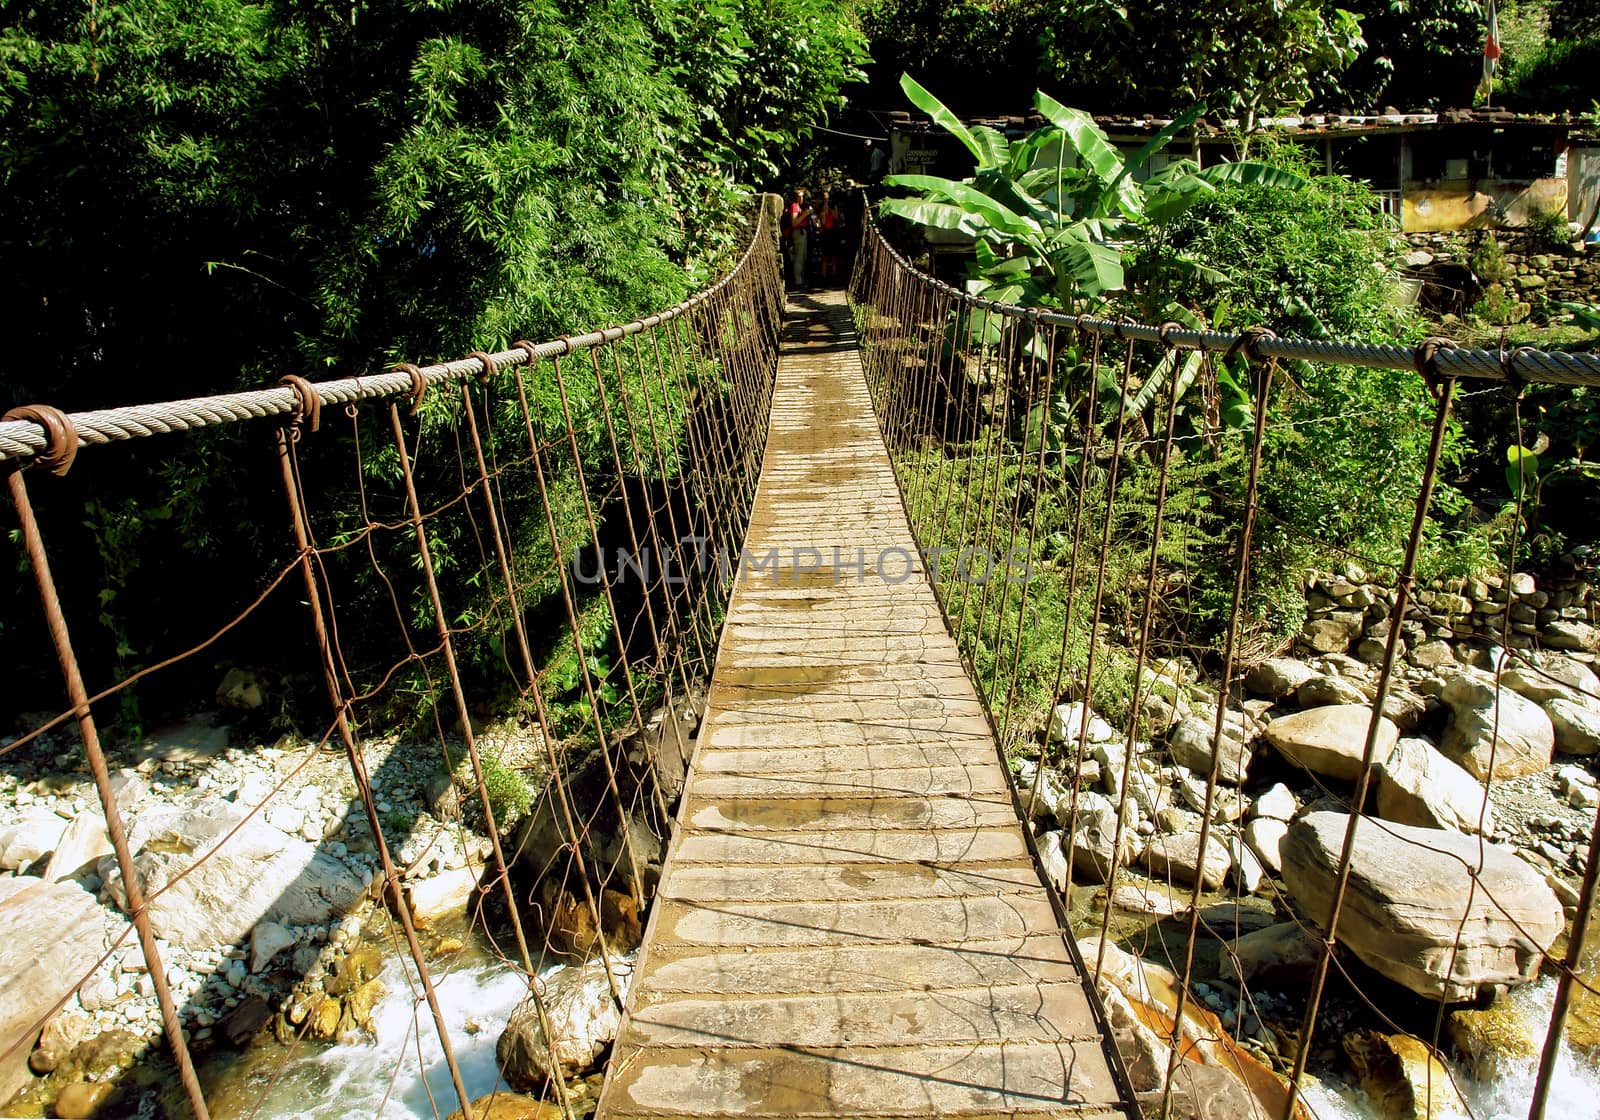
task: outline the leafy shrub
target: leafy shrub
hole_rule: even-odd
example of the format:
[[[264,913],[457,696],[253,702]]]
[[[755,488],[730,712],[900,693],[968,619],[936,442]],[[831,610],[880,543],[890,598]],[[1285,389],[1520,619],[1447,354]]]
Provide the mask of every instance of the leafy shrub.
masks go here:
[[[509,830],[533,805],[534,791],[520,774],[493,757],[480,754],[480,763],[490,804],[497,825],[502,832]],[[469,759],[464,757],[454,770],[455,783],[474,793],[462,799],[470,820],[478,827],[485,827],[480,800],[475,793],[476,784]]]

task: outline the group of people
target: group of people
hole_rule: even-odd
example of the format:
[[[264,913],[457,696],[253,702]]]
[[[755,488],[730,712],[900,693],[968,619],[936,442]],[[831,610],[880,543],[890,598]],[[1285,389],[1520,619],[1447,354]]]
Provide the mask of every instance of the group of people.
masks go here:
[[[803,291],[810,286],[829,286],[839,283],[847,244],[845,216],[830,193],[824,190],[818,205],[812,205],[804,188],[796,187],[784,213],[782,230],[789,275],[793,289]]]

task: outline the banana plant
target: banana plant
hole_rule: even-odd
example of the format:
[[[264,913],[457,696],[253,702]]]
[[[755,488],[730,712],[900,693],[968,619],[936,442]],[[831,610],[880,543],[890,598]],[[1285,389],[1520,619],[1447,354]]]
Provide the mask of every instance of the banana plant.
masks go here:
[[[1078,310],[1126,287],[1125,248],[1139,231],[1170,221],[1226,183],[1297,188],[1307,185],[1302,177],[1269,165],[1245,162],[1220,164],[1202,170],[1190,160],[1177,160],[1141,183],[1135,177],[1179,132],[1193,124],[1204,108],[1197,106],[1175,119],[1127,160],[1086,112],[1063,105],[1040,90],[1034,105],[1048,123],[1015,142],[988,126],[968,127],[931,93],[906,74],[900,84],[910,100],[967,148],[977,164],[973,176],[963,180],[912,174],[890,175],[884,183],[918,192],[916,197],[884,199],[879,210],[925,227],[963,232],[974,239],[977,252],[967,290],[1003,302]],[[1177,253],[1169,264],[1200,277],[1210,270]]]

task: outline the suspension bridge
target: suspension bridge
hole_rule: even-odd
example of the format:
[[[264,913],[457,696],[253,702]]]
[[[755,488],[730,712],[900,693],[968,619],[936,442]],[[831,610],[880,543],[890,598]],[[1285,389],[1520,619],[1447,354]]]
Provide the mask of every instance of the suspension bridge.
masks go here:
[[[600,1117],[1135,1117],[1152,1088],[1132,1085],[1060,900],[1044,879],[1025,808],[1038,790],[1016,787],[1005,754],[1033,733],[1013,712],[1029,583],[943,584],[925,559],[954,516],[949,474],[907,481],[900,456],[996,434],[968,475],[1046,472],[1044,441],[994,450],[1049,394],[1062,335],[1081,333],[1127,381],[1137,365],[1243,350],[1270,388],[1272,363],[1298,359],[1418,370],[1436,390],[1436,434],[1418,507],[1425,510],[1456,378],[1600,384],[1600,363],[1589,355],[1472,352],[1437,339],[1413,349],[1212,333],[1027,311],[974,299],[917,273],[872,230],[857,262],[852,307],[842,292],[784,296],[773,208],[761,206],[745,255],[722,281],[673,309],[604,331],[360,377],[70,415],[42,405],[0,419],[0,458],[46,637],[61,666],[69,707],[0,749],[0,759],[76,728],[127,897],[127,938],[140,944],[161,1026],[193,1114],[211,1115],[188,1029],[202,1010],[168,985],[159,908],[170,881],[141,896],[138,857],[95,713],[122,693],[294,615],[327,698],[327,721],[307,748],[343,750],[354,786],[349,825],[371,835],[378,892],[399,922],[393,953],[417,984],[414,1030],[434,1032],[460,1109],[477,1115],[432,983],[438,970],[411,916],[397,852],[407,837],[379,807],[366,732],[402,687],[428,696],[441,714],[433,739],[408,748],[460,759],[493,841],[477,899],[502,903],[504,964],[530,977],[528,999],[548,1026],[542,973],[571,956],[571,939],[547,919],[550,899],[590,915],[588,951],[609,962],[607,909],[629,894],[650,908],[627,990],[606,970],[622,1016],[597,1107]],[[147,670],[89,681],[72,638],[97,601],[95,588],[51,573],[50,533],[76,521],[75,504],[43,475],[119,469],[94,446],[255,421],[274,433],[259,468],[288,510],[282,549],[179,649],[148,651]],[[543,781],[531,815],[555,831],[559,856],[530,871],[499,835],[475,714],[485,697],[511,696],[532,730]],[[997,557],[1034,543],[1038,512],[990,504],[971,534]],[[14,1061],[117,948],[115,944],[0,1042],[0,1063]],[[577,578],[574,557],[602,555],[619,541],[660,561],[594,584]],[[659,711],[697,715],[694,734],[634,749]],[[1154,1093],[1169,1097],[1197,1047],[1180,1042]],[[1197,884],[1177,991],[1180,1024],[1199,919]],[[582,753],[603,763],[593,799],[575,776]],[[1239,599],[1236,591],[1222,676],[1234,679]],[[737,558],[727,580],[704,576],[705,554]],[[581,1114],[557,1080],[547,1090],[561,1116]],[[1069,571],[1093,551],[1079,517]],[[1173,443],[1171,413],[1157,443],[1164,479]],[[243,808],[253,815],[294,791],[287,783]],[[231,842],[229,833],[182,872],[192,874]],[[1090,413],[1081,462],[1104,436]],[[1083,760],[1087,720],[1061,764]],[[1241,571],[1252,547],[1248,520],[1238,546]],[[1102,571],[1089,633],[1100,634]],[[1150,644],[1147,618],[1136,651],[1142,669]],[[1304,1035],[1316,1029],[1320,977]],[[1124,449],[1119,412],[1110,462]],[[989,679],[973,680],[980,645]],[[1322,938],[1324,973],[1336,939]]]
[[[1032,860],[993,733],[923,571],[874,415],[842,292],[791,302],[789,335],[778,363],[766,456],[694,760],[600,1111],[601,1116],[747,1116],[1129,1115],[1112,1048],[1059,914]]]

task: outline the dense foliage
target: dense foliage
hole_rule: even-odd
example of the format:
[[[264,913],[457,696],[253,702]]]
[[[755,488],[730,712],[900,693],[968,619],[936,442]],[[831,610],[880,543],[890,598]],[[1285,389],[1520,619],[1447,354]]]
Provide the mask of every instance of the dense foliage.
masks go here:
[[[1269,388],[1243,356],[1206,360],[1137,354],[1126,392],[1120,391],[1122,348],[1107,341],[1096,366],[1088,341],[1070,337],[1047,355],[1023,321],[983,339],[1003,398],[1022,399],[1029,361],[1051,357],[1055,399],[1013,414],[1002,439],[1061,448],[1065,470],[1044,479],[1048,494],[1035,494],[1025,464],[1002,481],[997,495],[956,491],[956,503],[981,507],[971,524],[988,525],[991,512],[1038,507],[1038,580],[1016,633],[1050,634],[1042,618],[1066,618],[1063,542],[1071,537],[1081,476],[1086,524],[1099,526],[1113,500],[1108,607],[1121,634],[1129,633],[1144,597],[1143,557],[1151,545],[1158,470],[1150,443],[1163,435],[1167,393],[1175,394],[1176,457],[1167,489],[1167,522],[1158,577],[1159,637],[1171,648],[1202,656],[1217,649],[1231,599],[1250,427],[1257,410],[1268,410],[1259,523],[1251,571],[1247,637],[1256,651],[1268,650],[1298,630],[1304,611],[1301,578],[1307,568],[1340,565],[1352,558],[1373,571],[1391,570],[1400,558],[1422,471],[1433,404],[1415,373],[1282,362]],[[1418,331],[1388,300],[1388,272],[1400,248],[1366,186],[1322,174],[1293,146],[1258,145],[1258,162],[1223,164],[1199,171],[1182,159],[1136,185],[1128,173],[1159,149],[1166,136],[1125,162],[1086,116],[1039,95],[1049,125],[1011,144],[975,128],[964,136],[979,169],[961,183],[915,175],[889,179],[918,196],[884,201],[884,214],[922,225],[966,231],[978,242],[967,287],[997,299],[1236,332],[1257,325],[1285,334],[1407,343]],[[1104,449],[1120,412],[1135,443],[1114,471],[1107,455],[1081,462],[1076,455],[1088,416],[1097,414]],[[946,492],[968,449],[917,456],[905,464],[913,489]],[[1430,564],[1460,561],[1462,544],[1449,518],[1462,504],[1446,485],[1431,528]],[[1020,644],[1023,677],[1037,686],[1059,652],[1059,639]],[[959,128],[930,96],[908,80],[912,100],[947,127]],[[995,638],[963,633],[979,664],[1001,651]],[[1445,454],[1455,464],[1466,448],[1453,430]],[[959,319],[950,325],[949,345],[969,344]],[[1087,635],[1076,631],[1068,651],[1087,649]],[[1001,612],[1023,610],[1020,596],[1000,603]],[[1080,594],[1071,625],[1085,628]],[[949,539],[945,546],[970,548],[976,541]]]
[[[862,40],[837,0],[713,0],[709,2],[506,0],[475,4],[372,0],[337,6],[294,0],[135,0],[96,4],[0,1],[0,312],[8,324],[8,366],[0,406],[39,401],[74,410],[258,386],[286,374],[353,374],[617,322],[673,303],[727,262],[749,196],[834,108],[865,58]],[[43,506],[62,581],[100,589],[101,616],[77,627],[93,679],[136,669],[147,652],[179,646],[198,623],[173,607],[201,579],[247,595],[250,575],[288,546],[283,505],[259,427],[119,450],[115,463],[86,456]],[[25,584],[4,588],[7,644],[34,632]]]
[[[1308,109],[1349,112],[1467,106],[1479,97],[1486,18],[1480,0],[1254,0],[1229,6],[1225,14],[1196,0],[1164,0],[1142,6],[1095,0],[1048,4],[1033,0],[867,0],[863,23],[872,40],[876,103],[894,103],[894,82],[903,70],[949,95],[962,113],[1015,113],[1039,86],[1056,98],[1095,113],[1171,115],[1200,102],[1214,115],[1249,122],[1264,114]],[[1577,45],[1593,40],[1600,22],[1594,0],[1504,0],[1498,5],[1505,67],[1529,108],[1588,110],[1594,94],[1580,86],[1546,89],[1531,75],[1561,66]]]

